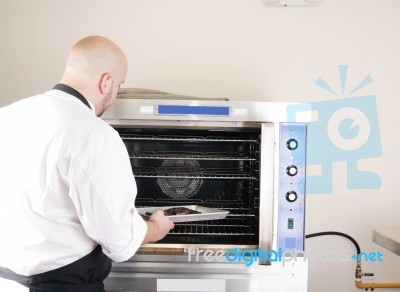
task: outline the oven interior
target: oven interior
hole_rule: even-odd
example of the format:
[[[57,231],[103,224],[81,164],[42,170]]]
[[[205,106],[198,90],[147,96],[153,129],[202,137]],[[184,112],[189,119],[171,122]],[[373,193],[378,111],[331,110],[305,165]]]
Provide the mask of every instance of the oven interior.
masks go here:
[[[136,180],[138,192],[136,200],[136,207],[197,205],[227,210],[231,213],[225,219],[180,223],[176,223],[174,228],[159,244],[220,244],[227,245],[231,244],[256,245],[259,240],[260,152],[261,128],[204,129],[188,128],[124,127],[116,127],[125,144],[129,154],[133,172]]]

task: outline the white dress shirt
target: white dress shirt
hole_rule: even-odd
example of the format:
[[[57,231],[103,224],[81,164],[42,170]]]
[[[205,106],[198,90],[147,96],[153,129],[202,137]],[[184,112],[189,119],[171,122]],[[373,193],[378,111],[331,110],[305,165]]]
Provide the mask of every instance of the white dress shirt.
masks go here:
[[[43,94],[25,99],[0,109],[0,265],[17,273],[28,276],[53,270],[71,263],[87,255],[99,244],[107,256],[117,262],[128,260],[139,249],[147,230],[147,226],[136,210],[134,204],[137,190],[127,151],[117,132],[104,121],[95,116],[92,105],[92,110],[75,97],[62,91],[53,89]]]

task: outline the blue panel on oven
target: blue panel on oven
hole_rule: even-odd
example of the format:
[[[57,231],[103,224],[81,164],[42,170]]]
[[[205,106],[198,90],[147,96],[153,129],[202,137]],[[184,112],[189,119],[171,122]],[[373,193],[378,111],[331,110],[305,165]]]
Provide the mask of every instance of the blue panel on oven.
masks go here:
[[[304,250],[305,197],[306,161],[306,140],[307,134],[306,132],[307,126],[303,124],[280,124],[279,153],[279,180],[278,203],[278,247],[287,250],[296,250],[300,251]]]
[[[196,106],[176,105],[158,105],[158,114],[169,115],[196,115],[219,116],[229,116],[230,111],[230,107],[214,106]]]

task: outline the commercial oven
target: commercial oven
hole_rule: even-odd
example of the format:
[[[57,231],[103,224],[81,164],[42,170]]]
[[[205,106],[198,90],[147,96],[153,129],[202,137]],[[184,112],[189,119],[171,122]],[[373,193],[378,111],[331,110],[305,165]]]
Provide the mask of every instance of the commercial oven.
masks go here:
[[[110,274],[105,283],[107,291],[230,291],[307,291],[307,259],[298,257],[304,249],[305,191],[305,166],[307,115],[291,121],[286,113],[287,104],[266,102],[236,102],[223,100],[151,99],[135,99],[125,98],[116,100],[103,116],[104,120],[118,131],[127,148],[138,189],[136,207],[152,207],[194,205],[230,211],[225,219],[175,223],[174,229],[162,240],[156,243],[143,245],[134,257],[123,263],[114,263]]]

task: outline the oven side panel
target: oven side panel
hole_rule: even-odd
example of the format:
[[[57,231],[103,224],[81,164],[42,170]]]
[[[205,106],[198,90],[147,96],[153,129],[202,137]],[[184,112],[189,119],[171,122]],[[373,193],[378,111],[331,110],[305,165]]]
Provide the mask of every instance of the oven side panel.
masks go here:
[[[273,224],[274,196],[274,174],[275,140],[275,128],[277,124],[269,123],[263,123],[261,127],[260,175],[260,209],[259,216],[260,220],[259,239],[259,247],[264,251],[272,250],[273,240],[273,232],[274,228]]]

